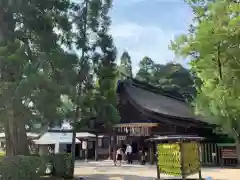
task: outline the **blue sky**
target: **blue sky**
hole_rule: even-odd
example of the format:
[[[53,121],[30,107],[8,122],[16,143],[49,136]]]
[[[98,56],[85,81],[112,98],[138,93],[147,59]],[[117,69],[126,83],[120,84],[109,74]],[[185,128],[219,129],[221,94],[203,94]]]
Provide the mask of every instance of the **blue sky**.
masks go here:
[[[192,18],[192,13],[187,4],[184,3],[184,0],[113,0],[113,8],[111,14],[112,21],[111,32],[114,38],[115,44],[118,49],[118,55],[120,56],[124,50],[128,51],[132,59],[133,67],[134,72],[136,72],[139,62],[144,56],[148,56],[152,58],[155,62],[163,64],[170,61],[174,61],[174,54],[168,48],[170,41],[176,36],[183,33],[187,33],[188,27],[191,22]]]

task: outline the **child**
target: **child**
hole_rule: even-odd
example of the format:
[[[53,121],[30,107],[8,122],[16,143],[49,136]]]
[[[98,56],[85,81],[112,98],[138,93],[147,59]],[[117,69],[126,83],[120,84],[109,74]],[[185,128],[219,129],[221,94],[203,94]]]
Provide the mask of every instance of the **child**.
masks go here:
[[[123,156],[123,152],[121,147],[119,147],[116,152],[116,158],[115,167],[117,164],[117,160],[119,162],[119,166],[121,166],[121,164]]]
[[[140,149],[140,154],[141,160],[140,158],[141,165],[145,165],[146,163],[147,152],[143,149],[141,151]]]

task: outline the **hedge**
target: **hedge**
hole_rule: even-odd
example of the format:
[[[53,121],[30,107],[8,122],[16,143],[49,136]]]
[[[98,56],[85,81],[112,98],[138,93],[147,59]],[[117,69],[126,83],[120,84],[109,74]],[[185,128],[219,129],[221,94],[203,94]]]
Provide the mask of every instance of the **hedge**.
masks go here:
[[[21,156],[3,157],[0,161],[0,179],[3,180],[35,180],[39,178],[40,177],[45,175],[48,164],[50,164],[53,166],[53,170],[51,174],[52,176],[64,178],[70,178],[72,177],[71,172],[71,158],[70,154],[54,154],[52,155],[40,156],[36,155],[32,156]]]
[[[41,158],[32,156],[11,156],[7,157],[6,155],[0,162],[0,179],[3,180],[36,180],[40,175],[37,171],[41,164]]]
[[[0,151],[0,157],[2,157],[6,155],[7,154],[3,151]]]
[[[58,154],[54,154],[46,156],[40,156],[42,160],[43,159],[45,166],[43,170],[41,166],[41,172],[46,172],[47,167],[50,163],[52,167],[52,170],[51,175],[53,176],[66,178],[70,178],[72,177],[71,172],[71,155],[66,153],[60,153]]]
[[[53,175],[57,177],[70,178],[72,178],[71,169],[71,154],[67,154],[65,153],[63,154],[56,154],[51,156],[52,159],[51,160],[53,164]]]
[[[2,151],[0,151],[0,160],[4,158],[6,155],[6,153]]]

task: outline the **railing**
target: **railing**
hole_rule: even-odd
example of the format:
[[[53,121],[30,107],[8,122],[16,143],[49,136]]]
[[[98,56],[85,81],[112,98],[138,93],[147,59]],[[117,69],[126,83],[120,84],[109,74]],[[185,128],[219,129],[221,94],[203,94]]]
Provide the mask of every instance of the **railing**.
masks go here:
[[[205,166],[236,166],[237,164],[237,157],[235,144],[226,144],[208,143],[202,143],[201,146],[201,155],[202,165]]]

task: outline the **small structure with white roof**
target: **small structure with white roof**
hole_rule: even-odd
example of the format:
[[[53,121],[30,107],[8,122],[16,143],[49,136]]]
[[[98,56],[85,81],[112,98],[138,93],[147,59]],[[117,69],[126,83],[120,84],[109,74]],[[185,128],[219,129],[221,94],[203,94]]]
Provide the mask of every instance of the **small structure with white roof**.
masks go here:
[[[49,128],[48,132],[44,133],[38,140],[35,140],[35,144],[38,145],[39,149],[39,154],[44,154],[48,153],[49,149],[48,151],[49,146],[51,146],[55,153],[63,152],[67,152],[69,153],[71,152],[72,138],[72,133],[73,135],[72,131],[71,133],[72,127],[69,122],[65,121],[64,121],[61,126],[56,126],[53,128]],[[85,151],[85,149],[89,150],[94,149],[94,141],[96,137],[95,135],[87,132],[79,132],[77,133],[76,134],[76,157],[82,157],[83,151],[82,153],[83,148]]]
[[[3,132],[1,133],[0,134],[0,146],[1,150],[4,150],[5,148],[6,141],[5,137],[5,133]],[[27,137],[29,140],[33,140],[39,138],[40,134],[31,132],[27,132]]]
[[[72,133],[68,132],[46,132],[37,140],[35,140],[35,144],[39,145],[39,153],[41,154],[45,154],[48,149],[46,148],[50,145],[53,145],[54,147],[54,152],[57,153],[67,151],[68,147],[72,144]],[[81,144],[81,139],[86,139],[93,138],[97,137],[95,135],[87,132],[81,132],[76,134],[76,145]]]

